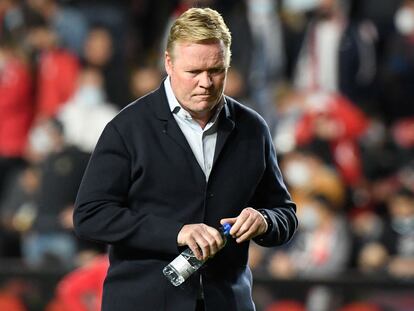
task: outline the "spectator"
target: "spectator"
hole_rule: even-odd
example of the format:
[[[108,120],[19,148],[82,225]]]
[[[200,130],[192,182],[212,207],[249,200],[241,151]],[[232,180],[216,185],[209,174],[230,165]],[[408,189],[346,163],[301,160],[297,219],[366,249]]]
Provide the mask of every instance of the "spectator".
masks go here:
[[[388,254],[384,246],[381,242],[381,238],[384,233],[384,223],[377,213],[371,210],[367,210],[357,213],[351,220],[351,224],[353,239],[353,253],[352,258],[353,262],[353,266],[358,268],[362,272],[368,274],[373,274],[383,270],[386,262],[388,259]]]
[[[285,155],[281,162],[282,171],[285,173],[287,183],[291,188],[292,196],[301,203],[308,195],[320,194],[324,195],[334,207],[339,208],[343,207],[345,200],[345,189],[344,184],[338,173],[323,161],[321,157],[313,153],[296,151]]]
[[[333,92],[337,92],[346,96],[354,103],[361,105],[372,96],[371,90],[376,76],[375,46],[376,32],[374,25],[369,22],[362,22],[349,18],[351,1],[343,0],[322,0],[315,11],[315,16],[309,24],[297,62],[294,80],[294,84],[299,90]]]
[[[112,34],[109,29],[104,26],[98,25],[90,28],[83,49],[83,61],[85,67],[92,67],[100,71],[104,78],[104,88],[108,98],[108,101],[121,108],[128,102],[128,85],[126,68],[122,56],[118,56],[115,53],[114,39]],[[118,57],[122,58],[122,62],[118,58]]]
[[[27,140],[28,132],[30,128],[33,116],[32,80],[29,67],[24,56],[21,49],[10,42],[0,39],[0,172],[0,199],[7,179],[10,174],[24,164],[23,156]]]
[[[88,22],[84,16],[76,8],[62,5],[58,0],[27,0],[27,6],[38,14],[50,25],[51,29],[56,35],[60,46],[66,49],[78,57],[80,57],[88,29]]]
[[[74,265],[74,261],[77,250],[77,241],[72,231],[72,219],[73,205],[82,176],[88,160],[89,156],[76,148],[65,144],[62,124],[55,119],[50,119],[38,125],[33,134],[31,142],[34,148],[45,153],[37,158],[42,160],[39,164],[40,174],[40,183],[38,197],[36,204],[37,212],[32,226],[23,237],[23,254],[25,261],[29,266],[36,267],[52,262],[63,267],[70,267]]]
[[[414,1],[410,0],[401,1],[400,7],[397,11],[394,18],[397,31],[392,34],[388,40],[385,47],[385,58],[382,73],[382,82],[383,88],[380,89],[384,110],[383,115],[388,122],[394,122],[401,118],[405,117],[414,116],[414,107],[411,103],[414,93]]]
[[[384,242],[391,257],[387,268],[390,275],[400,278],[410,278],[414,277],[414,193],[407,189],[401,189],[391,196],[388,202],[388,209],[390,216],[389,230],[384,237]]]
[[[362,165],[360,155],[360,150],[358,144],[358,140],[365,132],[369,123],[364,113],[350,102],[344,97],[338,94],[335,95],[319,93],[305,96],[305,112],[296,125],[296,144],[301,147],[306,147],[323,156],[326,161],[336,166],[338,171],[347,185],[353,186],[360,182],[362,177]]]
[[[298,233],[291,246],[286,252],[280,251],[276,252],[270,259],[269,270],[271,274],[277,277],[310,276],[311,277],[332,276],[345,270],[350,256],[350,244],[349,233],[344,216],[339,211],[334,208],[324,196],[319,195],[315,195],[310,197],[299,209],[299,220],[302,226]]]
[[[269,126],[272,133],[275,125],[276,112],[273,94],[278,82],[282,79],[284,71],[284,52],[282,30],[282,26],[277,13],[277,2],[273,0],[246,0],[247,14],[248,23],[252,37],[252,56],[250,64],[250,70],[248,78],[250,93],[255,110],[265,119]]]
[[[38,22],[40,23],[31,26],[27,35],[27,42],[35,54],[35,58],[37,71],[37,109],[36,116],[37,120],[43,120],[55,116],[60,108],[73,94],[76,84],[79,68],[79,62],[75,55],[60,47],[58,43],[58,38],[55,32],[43,21]]]
[[[4,0],[0,2],[0,38],[7,38],[12,39],[21,44],[23,40],[26,23],[24,11],[21,5],[19,0]]]
[[[99,255],[101,256],[96,256],[87,263],[66,275],[59,283],[57,287],[57,297],[66,311],[97,311],[101,310],[101,305],[103,286],[104,281],[109,265],[109,261],[107,255]]]
[[[103,86],[104,82],[101,74],[98,70],[87,68],[81,71],[77,87],[73,96],[69,101],[64,104],[58,115],[59,120],[62,122],[65,129],[65,136],[66,142],[77,147],[87,153],[92,153],[101,133],[108,122],[118,113],[118,108],[106,101],[106,95]]]
[[[15,178],[9,180],[8,186],[6,190],[4,198],[0,203],[0,257],[21,258],[21,237],[32,225],[37,213],[36,198],[39,188],[39,175],[38,170],[31,166],[29,166],[15,174]]]
[[[270,256],[268,268],[271,275],[281,278],[305,277],[316,278],[331,278],[345,271],[350,258],[350,253],[351,241],[345,218],[341,211],[333,207],[324,195],[312,195],[303,202],[298,211],[298,216],[301,226],[296,238],[292,241],[291,246],[285,251],[278,251]],[[323,286],[312,286],[307,296],[306,309],[310,311],[329,311],[335,309],[335,292],[330,288]]]

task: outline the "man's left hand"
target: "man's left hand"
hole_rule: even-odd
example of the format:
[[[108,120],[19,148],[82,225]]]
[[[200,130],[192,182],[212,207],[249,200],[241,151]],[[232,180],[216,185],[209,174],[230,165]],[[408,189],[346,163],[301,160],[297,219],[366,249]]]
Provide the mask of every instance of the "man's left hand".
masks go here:
[[[232,225],[232,227],[230,231],[230,235],[235,238],[237,243],[241,243],[249,240],[266,232],[268,225],[262,214],[254,208],[248,207],[243,209],[239,216],[233,218],[229,218],[221,219],[220,224],[228,223]]]

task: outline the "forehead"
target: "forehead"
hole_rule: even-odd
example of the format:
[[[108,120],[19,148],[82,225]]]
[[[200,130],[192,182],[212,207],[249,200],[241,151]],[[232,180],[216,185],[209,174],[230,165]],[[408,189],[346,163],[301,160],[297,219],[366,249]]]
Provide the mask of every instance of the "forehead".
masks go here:
[[[176,42],[173,53],[174,64],[175,63],[180,66],[225,66],[226,56],[226,50],[225,46],[223,42],[215,40],[216,41],[208,41],[200,43],[186,42]]]

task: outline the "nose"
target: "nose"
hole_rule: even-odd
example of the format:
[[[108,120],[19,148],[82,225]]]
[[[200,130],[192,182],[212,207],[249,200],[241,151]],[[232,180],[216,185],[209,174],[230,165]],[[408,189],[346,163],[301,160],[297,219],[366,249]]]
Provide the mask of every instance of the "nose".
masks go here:
[[[211,76],[207,71],[203,71],[200,75],[199,85],[203,88],[210,88],[212,86],[213,82]]]

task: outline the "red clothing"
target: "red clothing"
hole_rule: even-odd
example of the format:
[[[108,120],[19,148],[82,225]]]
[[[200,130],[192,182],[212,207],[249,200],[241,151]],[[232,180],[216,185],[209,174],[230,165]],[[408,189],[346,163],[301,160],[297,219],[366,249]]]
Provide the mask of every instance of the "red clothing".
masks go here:
[[[405,149],[409,149],[414,147],[414,117],[407,117],[409,118],[404,118],[397,121],[392,127],[392,134],[395,142],[401,147]]]
[[[61,49],[56,50],[46,51],[41,55],[39,64],[37,108],[37,115],[41,118],[47,118],[55,116],[62,104],[66,102],[71,97],[75,90],[80,66],[77,58],[70,53]]]
[[[90,265],[78,269],[70,273],[66,276],[63,279],[58,285],[57,294],[58,294],[58,298],[66,308],[67,310],[74,311],[97,311],[101,310],[101,303],[103,287],[103,283],[109,266],[109,261],[107,256],[101,256],[93,261]]]
[[[21,61],[16,58],[10,58],[6,63],[4,68],[0,72],[0,157],[12,158],[15,157],[21,157],[26,146],[27,136],[31,123],[33,114],[32,91],[32,82],[28,67]]]
[[[332,95],[321,106],[306,112],[298,123],[296,129],[296,141],[298,145],[305,145],[311,143],[316,136],[315,129],[315,124],[319,118],[332,121],[336,124],[336,132],[329,141],[330,149],[334,160],[338,170],[347,184],[352,185],[356,184],[362,176],[362,165],[357,140],[365,131],[368,126],[368,121],[363,112],[344,97],[339,95]]]
[[[0,293],[0,310],[15,311],[25,311],[27,310],[23,303],[19,298],[9,294],[5,293],[4,294]]]

